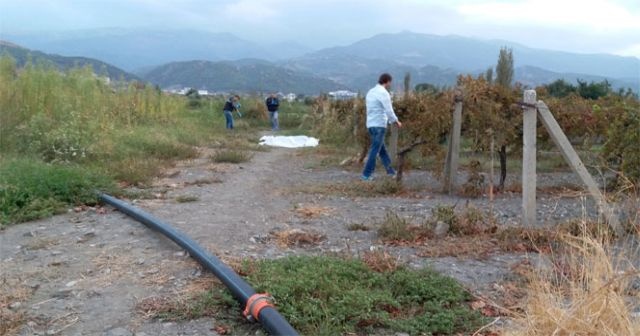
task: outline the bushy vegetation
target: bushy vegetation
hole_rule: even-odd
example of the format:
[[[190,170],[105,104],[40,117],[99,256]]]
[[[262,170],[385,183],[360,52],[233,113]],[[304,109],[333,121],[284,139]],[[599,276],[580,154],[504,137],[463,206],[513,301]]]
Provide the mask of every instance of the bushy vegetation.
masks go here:
[[[64,166],[44,163],[38,160],[24,158],[26,159],[4,160],[0,162],[0,223],[21,222],[40,218],[64,211],[66,205],[93,204],[97,203],[97,196],[93,190],[99,189],[107,191],[114,190],[113,182],[108,178],[74,165]]]
[[[164,94],[156,87],[136,82],[112,82],[105,78],[96,76],[91,68],[73,68],[63,72],[49,64],[27,64],[19,68],[14,59],[4,55],[0,59],[0,157],[0,171],[4,172],[0,187],[2,210],[0,224],[13,223],[49,215],[72,204],[95,202],[92,191],[118,184],[144,186],[166,166],[177,160],[192,158],[198,155],[197,146],[214,143],[240,145],[245,149],[256,149],[257,136],[250,140],[228,133],[224,128],[224,119],[221,112],[224,98],[198,96],[196,90],[186,97]],[[242,99],[244,117],[238,120],[238,128],[269,127],[262,97]],[[282,127],[297,127],[304,119],[306,108],[303,104],[283,102],[280,117]],[[45,179],[50,174],[55,181],[40,184],[51,188],[31,188],[30,183]],[[250,157],[244,152],[235,151],[242,155],[232,155],[234,161],[245,161]],[[81,195],[74,199],[70,196],[72,192]],[[74,180],[84,181],[76,186]]]
[[[303,335],[333,335],[355,332],[371,333],[382,330],[402,331],[412,334],[454,334],[472,331],[482,324],[482,317],[471,310],[467,303],[470,299],[469,294],[454,280],[427,269],[414,271],[401,267],[389,272],[374,272],[360,260],[346,260],[328,257],[293,257],[270,261],[262,261],[249,268],[248,280],[259,291],[268,292],[278,299],[278,309]]]
[[[155,88],[137,83],[112,83],[93,74],[91,68],[75,68],[63,73],[51,66],[28,64],[18,69],[14,60],[5,56],[0,58],[0,154],[3,158],[0,162],[0,184],[1,204],[0,223],[7,224],[48,216],[74,204],[95,202],[94,189],[113,190],[117,180],[128,184],[144,184],[172,160],[193,157],[198,153],[192,146],[206,141],[216,126],[212,111],[188,112],[184,98],[165,95]]]
[[[235,267],[257,291],[271,294],[280,313],[303,335],[384,334],[403,332],[413,335],[449,335],[470,334],[482,325],[485,319],[470,307],[471,295],[453,279],[439,274],[429,269],[413,270],[399,264],[386,253],[372,252],[359,259],[318,256],[289,257],[273,260],[248,261]],[[209,286],[197,292],[169,299],[153,298],[142,300],[138,305],[138,309],[147,315],[166,320],[182,320],[213,316],[218,320],[225,319],[234,326],[225,326],[236,334],[251,334],[244,319],[240,320],[235,312],[241,309],[227,290],[214,281],[209,281]]]

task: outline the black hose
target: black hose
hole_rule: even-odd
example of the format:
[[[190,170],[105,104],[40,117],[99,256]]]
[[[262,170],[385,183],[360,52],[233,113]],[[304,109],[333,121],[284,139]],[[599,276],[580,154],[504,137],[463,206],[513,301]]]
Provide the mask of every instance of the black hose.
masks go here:
[[[229,267],[222,262],[215,256],[208,253],[193,240],[164,222],[141,210],[125,202],[104,193],[99,193],[98,197],[103,202],[112,206],[127,215],[164,235],[186,250],[195,259],[214,274],[230,290],[232,294],[240,303],[243,307],[246,306],[248,299],[257,292]],[[285,320],[274,307],[268,306],[261,310],[257,319],[268,333],[272,335],[298,335],[297,331]]]

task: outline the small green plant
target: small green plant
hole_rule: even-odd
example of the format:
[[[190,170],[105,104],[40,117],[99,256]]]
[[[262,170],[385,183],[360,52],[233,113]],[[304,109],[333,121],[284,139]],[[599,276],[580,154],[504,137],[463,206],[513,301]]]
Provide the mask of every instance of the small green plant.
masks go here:
[[[175,198],[176,202],[180,203],[184,203],[195,202],[199,200],[200,199],[196,196],[190,195],[180,195]]]
[[[217,152],[213,155],[211,159],[217,163],[232,163],[236,164],[246,162],[251,159],[251,155],[245,152],[237,150],[229,149],[225,149],[227,150],[222,150]]]
[[[401,217],[397,214],[393,212],[387,212],[383,220],[379,223],[379,227],[377,232],[379,237],[384,240],[395,241],[410,240],[413,238],[413,234],[410,229],[408,220]]]
[[[439,205],[432,209],[432,215],[435,221],[441,221],[447,224],[451,227],[455,226],[457,224],[458,220],[454,210],[456,205],[451,206],[443,205]]]

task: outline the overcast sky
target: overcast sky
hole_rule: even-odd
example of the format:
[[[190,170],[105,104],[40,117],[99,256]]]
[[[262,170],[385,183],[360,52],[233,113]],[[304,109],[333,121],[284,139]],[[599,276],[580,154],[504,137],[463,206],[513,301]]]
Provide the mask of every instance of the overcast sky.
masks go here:
[[[580,52],[599,52],[640,57],[640,0],[503,0],[485,1],[463,0],[322,0],[318,1],[298,0],[116,0],[107,1],[79,0],[0,0],[0,34],[24,31],[59,31],[108,27],[185,28],[219,32],[230,32],[243,38],[256,41],[275,41],[293,40],[315,48],[346,44],[384,32],[392,33],[404,30],[444,35],[451,34],[489,39],[503,39],[534,47]]]

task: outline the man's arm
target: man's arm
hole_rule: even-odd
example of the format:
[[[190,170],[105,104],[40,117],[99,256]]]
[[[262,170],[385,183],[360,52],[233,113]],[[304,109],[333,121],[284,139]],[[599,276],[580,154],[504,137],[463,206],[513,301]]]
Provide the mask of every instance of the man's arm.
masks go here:
[[[399,127],[401,124],[398,119],[393,109],[391,100],[390,95],[391,94],[387,93],[383,95],[382,99],[382,103],[384,110],[384,111],[388,118],[390,124],[391,123],[397,123]]]

